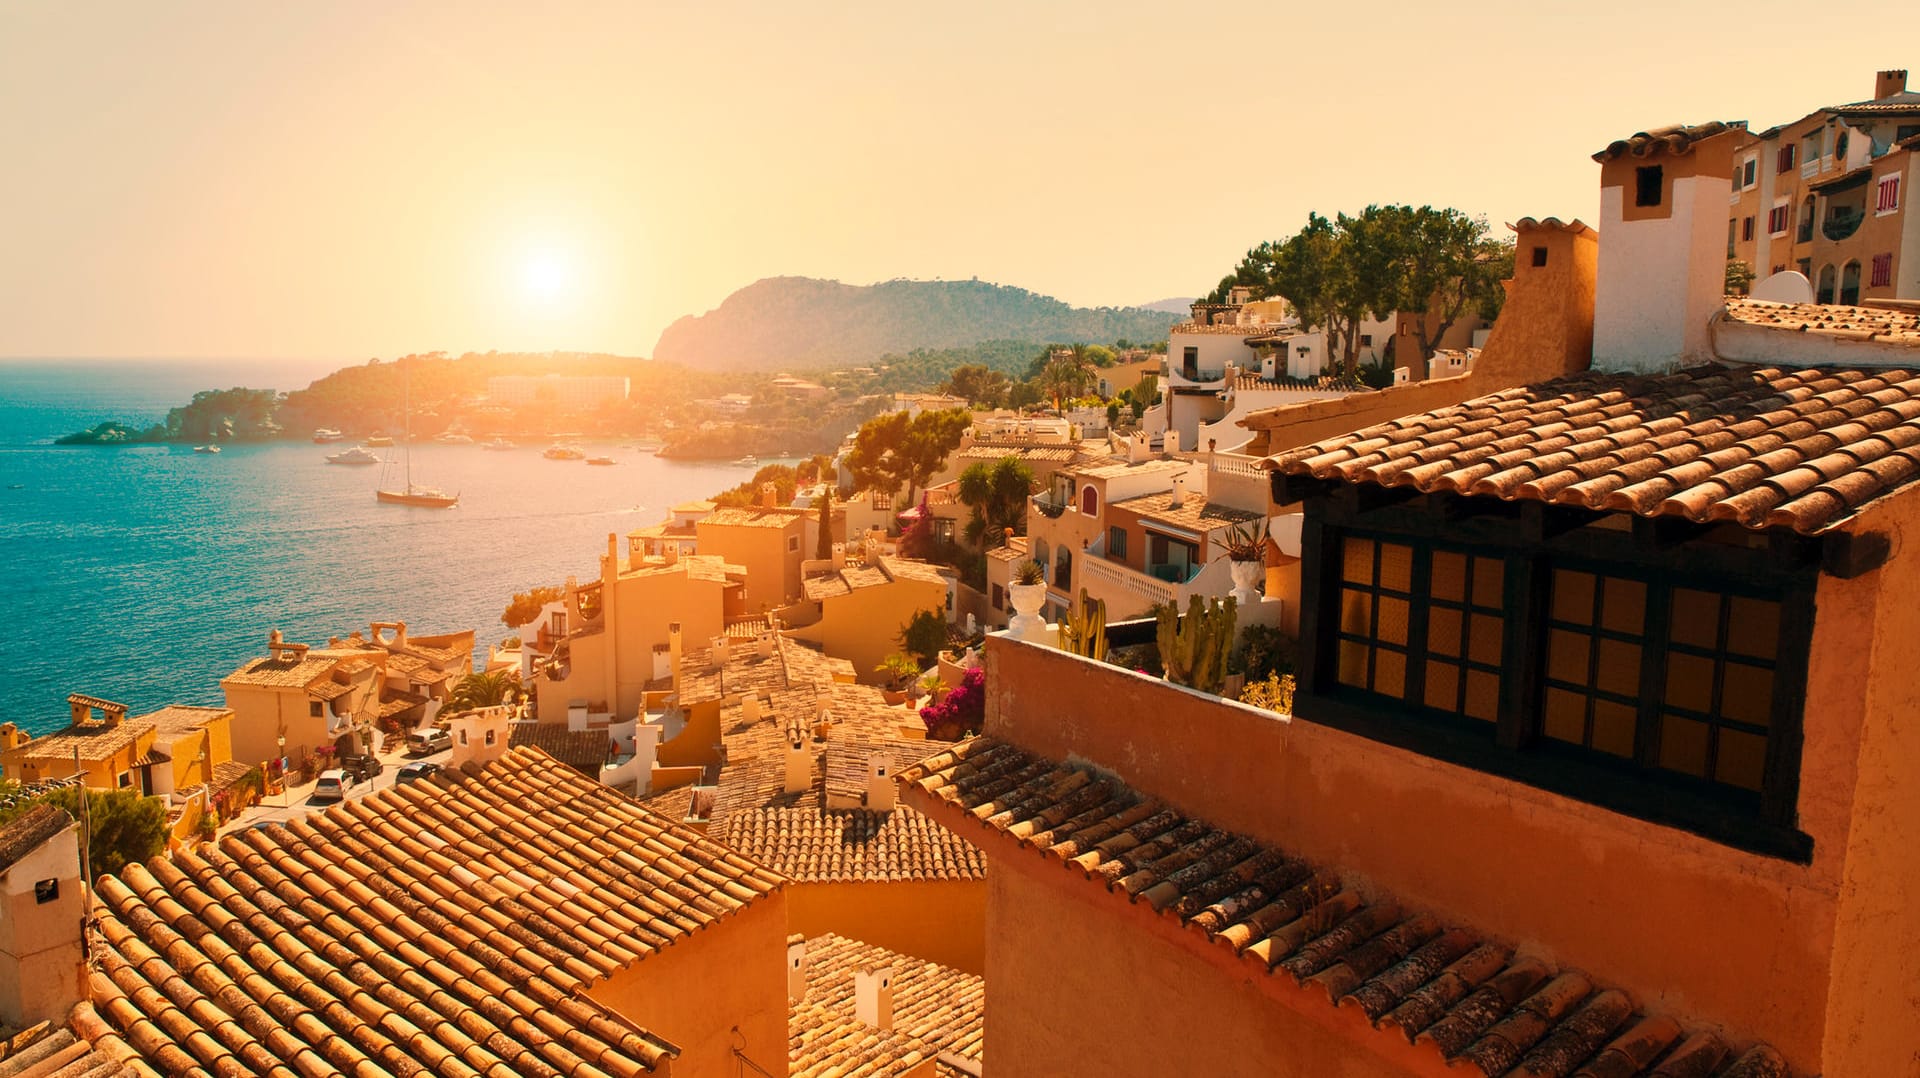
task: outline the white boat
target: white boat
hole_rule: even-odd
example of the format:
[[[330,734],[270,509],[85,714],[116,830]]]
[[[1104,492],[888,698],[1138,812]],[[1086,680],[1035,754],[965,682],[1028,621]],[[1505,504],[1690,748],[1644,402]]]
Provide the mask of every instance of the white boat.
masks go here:
[[[466,445],[474,443],[474,439],[466,434],[449,432],[436,437],[436,441],[442,444],[449,444]]]
[[[397,486],[390,484],[384,474],[380,487],[376,491],[376,501],[381,504],[434,508],[452,508],[458,504],[459,492],[447,493],[436,487],[414,483],[411,472],[410,395],[408,389],[407,367],[403,364],[403,414],[406,418],[405,445],[400,453],[404,466],[403,483]],[[368,444],[381,444],[373,438],[369,438]],[[392,444],[390,437],[385,444]]]
[[[362,466],[381,463],[381,458],[365,446],[357,446],[343,451],[327,455],[325,459],[329,464]]]
[[[369,446],[378,447],[388,447],[394,445],[394,440],[391,436],[376,432],[367,438],[365,444]]]
[[[317,428],[313,434],[313,441],[318,444],[325,444],[342,441],[346,437],[344,433],[336,429],[330,428]]]
[[[548,459],[555,460],[581,460],[585,458],[584,452],[573,446],[562,444],[556,444],[543,451],[543,456]]]
[[[205,445],[195,446],[193,452],[200,454],[217,454],[221,452],[221,446],[209,444]]]
[[[517,448],[515,444],[501,437],[496,437],[482,444],[481,448],[492,451],[510,451]]]
[[[616,463],[614,458],[603,456],[592,457],[587,459],[588,465],[603,466],[611,466]]]
[[[758,467],[759,461],[756,456],[750,454],[732,462],[735,466],[746,467]]]

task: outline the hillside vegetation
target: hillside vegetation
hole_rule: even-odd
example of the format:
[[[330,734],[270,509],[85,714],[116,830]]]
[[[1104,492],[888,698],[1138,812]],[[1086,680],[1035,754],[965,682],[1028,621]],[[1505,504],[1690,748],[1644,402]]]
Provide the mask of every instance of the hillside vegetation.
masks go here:
[[[1119,339],[1162,340],[1177,316],[1135,308],[1080,308],[1021,289],[976,281],[937,282],[897,280],[864,287],[798,276],[765,279],[734,292],[714,311],[677,320],[660,336],[654,359],[710,370],[764,370],[833,368],[871,364],[882,356],[970,347],[985,341],[1110,342]]]

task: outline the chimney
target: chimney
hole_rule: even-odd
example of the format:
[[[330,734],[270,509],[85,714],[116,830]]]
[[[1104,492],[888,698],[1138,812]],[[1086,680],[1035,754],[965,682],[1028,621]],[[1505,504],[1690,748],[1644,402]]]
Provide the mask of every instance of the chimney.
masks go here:
[[[855,974],[855,998],[856,1018],[863,1023],[878,1030],[891,1030],[893,1021],[893,993],[892,982],[893,970],[891,966],[880,966],[857,970]]]
[[[1908,70],[1903,69],[1891,69],[1877,72],[1873,99],[1887,98],[1905,92],[1907,85]]]
[[[789,937],[787,946],[788,982],[789,999],[793,1001],[798,1001],[806,996],[808,975],[806,944],[803,936],[795,935]]]
[[[1725,302],[1727,211],[1735,149],[1752,140],[1744,127],[1716,123],[1690,128],[1672,128],[1616,142],[1594,156],[1601,164],[1601,218],[1594,318],[1593,367],[1599,371],[1659,374],[1713,359],[1709,323]]]
[[[766,508],[778,508],[778,489],[776,484],[772,482],[766,482],[761,485],[761,505]]]
[[[724,632],[711,638],[710,643],[710,658],[712,666],[716,668],[723,666],[729,657],[729,641]]]
[[[1163,438],[1163,452],[1169,455],[1176,454],[1180,451],[1181,440],[1179,431],[1170,428],[1165,431]]]
[[[77,726],[89,722],[92,716],[92,704],[84,697],[76,694],[69,696],[68,700],[70,708],[70,724]]]
[[[841,566],[845,564],[846,560],[846,542],[833,542],[832,549],[831,558],[835,566]]]
[[[125,721],[127,711],[126,704],[110,704],[102,708],[103,719],[109,728],[118,727]]]
[[[284,638],[282,632],[276,628],[270,631],[269,638],[269,648],[276,647],[282,643]]]
[[[86,887],[81,878],[80,828],[62,809],[44,804],[26,810],[22,831],[40,839],[16,851],[7,888],[5,918],[10,923],[4,943],[0,943],[0,1024],[18,1031],[43,1022],[62,1023],[73,1006],[87,998],[87,961],[81,932],[87,919]]]
[[[644,545],[638,537],[629,537],[628,564],[630,570],[636,570],[642,567],[644,556]]]
[[[602,560],[602,569],[601,576],[603,580],[617,576],[619,561],[617,537],[616,533],[609,532],[607,536],[606,552]]]
[[[770,658],[773,654],[774,648],[774,633],[770,630],[762,630],[757,634],[755,643],[756,653],[762,659]]]
[[[676,541],[667,541],[662,544],[662,553],[668,565],[676,565],[679,559],[680,551],[680,544]]]
[[[12,722],[0,723],[0,750],[12,750],[27,742],[30,738],[21,732],[17,725]]]
[[[1172,481],[1172,485],[1168,504],[1169,508],[1179,508],[1183,506],[1186,495],[1186,475],[1182,473],[1175,476]]]
[[[671,679],[671,686],[677,693],[681,684],[683,648],[683,636],[682,627],[679,622],[671,622],[668,630]]]
[[[789,728],[784,750],[784,774],[783,791],[789,794],[803,793],[811,787],[812,767],[812,755],[803,730],[796,725]]]
[[[896,791],[893,780],[890,755],[885,752],[875,752],[869,756],[866,795],[866,809],[888,813],[895,807]]]

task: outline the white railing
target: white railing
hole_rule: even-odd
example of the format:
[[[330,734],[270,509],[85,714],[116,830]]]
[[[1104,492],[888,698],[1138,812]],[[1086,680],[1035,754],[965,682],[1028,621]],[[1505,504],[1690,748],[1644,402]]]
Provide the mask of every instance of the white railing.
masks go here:
[[[1092,597],[1105,598],[1116,591],[1142,601],[1143,606],[1175,601],[1179,592],[1178,586],[1103,559],[1085,557],[1080,566],[1080,578]]]

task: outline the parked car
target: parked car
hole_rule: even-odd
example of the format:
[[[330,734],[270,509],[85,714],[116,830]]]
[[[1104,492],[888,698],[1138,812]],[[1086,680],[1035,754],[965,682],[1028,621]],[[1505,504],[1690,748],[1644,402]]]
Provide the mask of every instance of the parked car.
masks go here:
[[[411,756],[422,756],[452,748],[452,740],[450,732],[444,729],[435,728],[424,731],[414,731],[409,733],[407,739],[407,754]]]
[[[347,791],[355,780],[346,770],[336,768],[322,771],[310,800],[322,802],[336,802],[344,799]]]
[[[357,781],[367,781],[383,773],[383,765],[375,755],[365,755],[344,757],[341,761],[342,769],[346,771]]]
[[[415,761],[403,765],[399,768],[395,781],[396,786],[404,785],[416,781],[427,779],[441,769],[441,765],[424,761]]]

